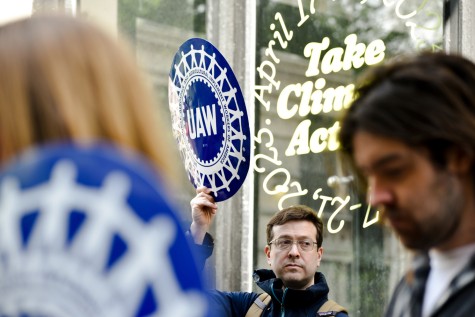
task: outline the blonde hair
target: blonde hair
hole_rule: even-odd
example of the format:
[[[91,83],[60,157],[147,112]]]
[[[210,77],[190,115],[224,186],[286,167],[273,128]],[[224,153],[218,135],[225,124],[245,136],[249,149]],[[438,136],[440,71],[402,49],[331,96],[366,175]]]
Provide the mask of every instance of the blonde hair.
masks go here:
[[[0,164],[4,162],[29,146],[57,140],[74,140],[80,142],[104,140],[135,150],[149,158],[169,180],[177,170],[173,153],[169,153],[174,146],[171,136],[171,128],[165,127],[158,121],[157,113],[153,106],[151,94],[134,59],[125,46],[86,21],[66,16],[36,16],[0,27]]]

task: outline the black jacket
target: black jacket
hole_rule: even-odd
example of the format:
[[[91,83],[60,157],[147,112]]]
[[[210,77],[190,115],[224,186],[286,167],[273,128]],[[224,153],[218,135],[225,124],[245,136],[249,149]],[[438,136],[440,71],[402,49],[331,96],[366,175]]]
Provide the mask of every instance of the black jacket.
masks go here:
[[[426,283],[430,270],[430,263],[427,254],[416,255],[413,267],[399,283],[393,295],[385,315],[387,317],[421,317],[423,299]],[[452,281],[449,286],[444,292],[436,307],[434,312],[429,316],[434,317],[470,317],[475,316],[475,254],[468,264]]]

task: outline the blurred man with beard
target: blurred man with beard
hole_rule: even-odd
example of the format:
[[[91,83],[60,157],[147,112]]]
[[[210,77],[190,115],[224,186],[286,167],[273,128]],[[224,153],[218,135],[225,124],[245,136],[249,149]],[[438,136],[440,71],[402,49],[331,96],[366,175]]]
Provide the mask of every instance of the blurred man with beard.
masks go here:
[[[372,205],[382,212],[383,217],[392,227],[406,247],[417,252],[413,266],[397,286],[386,312],[387,317],[440,317],[444,316],[459,317],[474,316],[475,308],[475,86],[475,65],[464,57],[442,53],[422,53],[417,56],[401,60],[374,68],[361,82],[356,91],[355,100],[343,119],[339,136],[343,152],[368,186],[368,196]]]

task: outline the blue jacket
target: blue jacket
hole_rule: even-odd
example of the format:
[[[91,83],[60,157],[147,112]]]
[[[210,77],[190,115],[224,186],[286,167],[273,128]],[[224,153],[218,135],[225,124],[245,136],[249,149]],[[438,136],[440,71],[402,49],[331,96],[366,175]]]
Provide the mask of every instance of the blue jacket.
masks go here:
[[[323,274],[318,271],[315,275],[315,284],[305,290],[283,289],[282,281],[275,276],[272,270],[257,270],[254,274],[255,280],[258,286],[265,292],[271,295],[272,299],[262,315],[264,317],[272,316],[287,317],[315,317],[318,310],[328,299],[328,295],[329,289]],[[224,317],[244,317],[251,306],[259,294],[252,292],[226,292],[214,290],[210,294],[213,307],[212,310],[217,312],[217,316]],[[347,317],[348,315],[342,312],[335,315],[338,317]]]

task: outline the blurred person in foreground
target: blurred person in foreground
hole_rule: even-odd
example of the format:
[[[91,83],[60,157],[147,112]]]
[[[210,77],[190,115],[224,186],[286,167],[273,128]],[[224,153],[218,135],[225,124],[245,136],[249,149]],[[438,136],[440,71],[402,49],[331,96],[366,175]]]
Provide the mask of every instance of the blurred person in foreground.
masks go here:
[[[386,312],[387,317],[466,317],[475,315],[475,64],[460,56],[441,53],[421,53],[416,56],[398,60],[372,69],[356,90],[356,98],[341,122],[340,139],[342,149],[358,172],[367,183],[369,202],[382,213],[382,218],[388,222],[408,249],[415,251],[414,263],[395,289]]]
[[[179,170],[170,148],[174,146],[170,129],[164,129],[154,105],[151,92],[126,45],[106,34],[90,23],[77,18],[59,15],[37,16],[0,26],[0,165],[29,147],[57,141],[73,141],[85,144],[98,141],[106,141],[137,152],[148,158],[168,181],[176,179],[176,174]]]
[[[133,56],[124,44],[90,23],[79,18],[58,15],[37,16],[0,26],[0,316],[138,316],[209,317],[206,296],[201,290],[200,272],[192,260],[191,251],[171,203],[170,188],[177,177],[178,166],[175,162],[171,130],[162,125],[152,101],[151,93]]]
[[[323,255],[323,223],[314,210],[307,206],[297,205],[279,210],[269,221],[267,225],[267,244],[264,250],[270,269],[259,269],[254,272],[255,283],[265,292],[260,294],[253,292],[234,292],[212,291],[211,296],[214,303],[214,308],[222,317],[281,316],[325,316],[348,317],[346,309],[335,302],[328,300],[329,287],[323,274],[318,271]],[[211,255],[214,240],[208,232],[218,209],[210,189],[203,187],[198,187],[196,196],[190,201],[192,212],[192,222],[189,232],[195,243],[208,251],[207,256]]]

